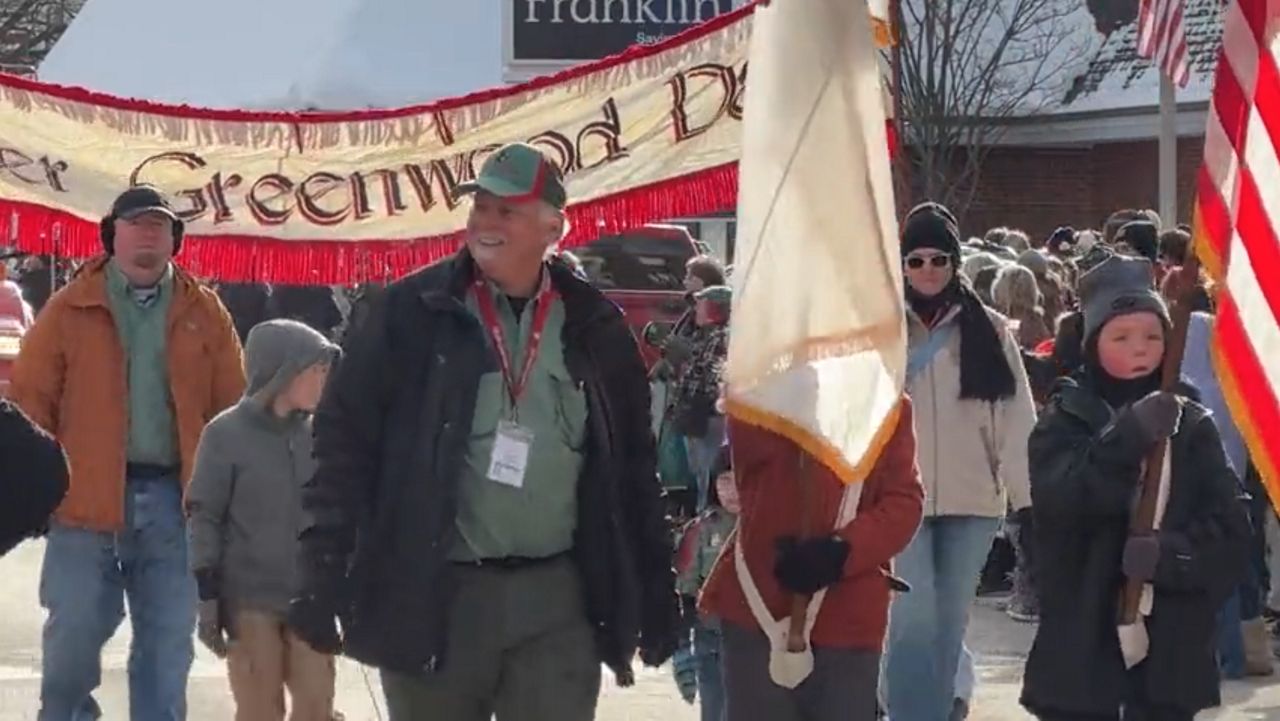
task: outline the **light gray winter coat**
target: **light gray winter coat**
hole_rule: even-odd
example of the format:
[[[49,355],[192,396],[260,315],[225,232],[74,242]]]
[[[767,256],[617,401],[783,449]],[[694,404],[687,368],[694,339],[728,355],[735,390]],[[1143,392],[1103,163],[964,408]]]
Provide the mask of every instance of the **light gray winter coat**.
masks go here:
[[[244,399],[209,422],[201,436],[186,505],[189,513],[190,557],[192,571],[218,570],[222,599],[243,608],[284,614],[296,590],[296,561],[299,533],[304,524],[300,497],[301,487],[315,472],[310,414],[297,413],[283,419],[270,410],[271,402],[299,373],[318,362],[336,358],[337,347],[315,331],[296,321],[274,320],[256,325],[248,336],[245,355],[248,383]]]

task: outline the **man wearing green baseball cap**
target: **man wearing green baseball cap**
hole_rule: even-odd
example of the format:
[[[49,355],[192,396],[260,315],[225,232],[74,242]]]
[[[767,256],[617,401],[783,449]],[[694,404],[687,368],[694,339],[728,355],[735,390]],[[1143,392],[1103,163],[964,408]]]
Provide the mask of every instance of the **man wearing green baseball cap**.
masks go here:
[[[542,263],[549,251],[568,232],[564,212],[567,197],[560,170],[535,147],[525,143],[512,143],[500,149],[486,159],[476,180],[457,186],[458,195],[475,195],[467,227],[467,246],[473,259],[487,278],[511,297],[531,298],[542,275]]]
[[[621,311],[551,251],[566,234],[564,181],[556,166],[531,145],[518,142],[498,149],[458,193],[473,195],[463,249],[455,256],[391,285],[351,340],[315,418],[317,473],[304,491],[304,504],[318,522],[303,532],[302,594],[293,607],[297,633],[320,650],[338,651],[381,669],[391,721],[418,719],[587,721],[594,718],[602,663],[613,669],[621,686],[633,684],[633,656],[658,667],[674,653],[678,621],[671,548],[658,484],[646,371]],[[341,638],[333,622],[343,618]]]

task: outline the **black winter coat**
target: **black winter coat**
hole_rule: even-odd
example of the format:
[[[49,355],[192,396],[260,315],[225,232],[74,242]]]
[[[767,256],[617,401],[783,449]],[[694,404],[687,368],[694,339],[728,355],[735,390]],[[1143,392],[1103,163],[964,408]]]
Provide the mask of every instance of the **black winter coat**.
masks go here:
[[[25,538],[40,532],[67,492],[69,480],[67,462],[59,443],[28,419],[16,406],[6,400],[0,400],[0,555],[5,554]]]
[[[1114,714],[1135,692],[1130,683],[1143,683],[1142,695],[1152,703],[1195,711],[1219,704],[1219,676],[1216,661],[1216,615],[1245,572],[1250,528],[1238,479],[1228,466],[1212,416],[1202,406],[1184,398],[1181,424],[1172,441],[1170,494],[1161,530],[1161,554],[1154,579],[1155,601],[1147,625],[1150,642],[1149,656],[1130,673],[1126,672],[1117,637],[1118,594],[1123,582],[1121,561],[1144,448],[1112,423],[1113,413],[1084,376],[1063,381],[1029,438],[1031,485],[1039,559],[1040,624],[1026,667],[1021,703],[1034,713]]]
[[[334,290],[328,286],[314,285],[274,285],[266,304],[266,319],[289,319],[302,322],[328,338],[332,338],[334,329],[343,321],[343,316],[334,296]]]
[[[269,285],[258,283],[225,283],[219,285],[218,296],[232,318],[234,326],[242,344],[247,342],[248,333],[253,327],[267,319],[270,296]]]
[[[330,381],[314,421],[318,472],[304,492],[304,505],[316,521],[302,536],[302,595],[339,595],[346,655],[370,665],[407,674],[429,674],[445,664],[447,612],[455,585],[455,567],[445,558],[455,530],[457,489],[480,377],[498,367],[486,345],[484,328],[463,305],[475,269],[466,251],[391,285],[345,348],[345,358]],[[595,630],[599,656],[626,685],[633,681],[631,662],[639,646],[648,661],[659,665],[674,651],[677,611],[670,539],[657,475],[646,371],[634,339],[619,309],[561,262],[553,261],[548,270],[567,311],[562,339],[569,373],[583,386],[588,404],[588,450],[578,488],[579,512],[573,556],[584,579],[587,615]]]

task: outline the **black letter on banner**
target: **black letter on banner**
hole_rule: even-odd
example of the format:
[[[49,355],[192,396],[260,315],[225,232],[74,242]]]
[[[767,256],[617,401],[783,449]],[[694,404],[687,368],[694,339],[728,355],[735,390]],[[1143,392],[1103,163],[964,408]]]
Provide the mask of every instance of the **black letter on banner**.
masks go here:
[[[744,98],[746,86],[748,63],[744,62],[740,71],[728,111],[728,113],[734,120],[742,120],[744,113]]]
[[[373,214],[369,199],[365,176],[360,172],[356,171],[351,174],[348,180],[352,197],[352,204],[353,216],[356,221],[365,220]]]
[[[241,175],[233,173],[224,180],[221,171],[214,173],[210,183],[205,188],[214,211],[213,220],[214,224],[227,222],[233,220],[233,213],[225,195],[225,191],[239,186],[243,180]]]
[[[69,166],[67,162],[59,160],[57,161],[51,161],[47,155],[40,158],[40,162],[44,169],[47,181],[52,189],[61,192],[66,192],[66,188],[63,184],[59,174],[67,171]]]
[[[715,63],[705,63],[677,73],[669,82],[673,92],[673,105],[672,114],[676,142],[680,142],[704,133],[729,110],[737,83],[737,78],[732,69]],[[720,106],[708,120],[697,126],[691,126],[685,106],[689,96],[688,81],[696,78],[708,78],[719,86],[722,94]]]
[[[288,220],[294,209],[291,200],[294,189],[294,184],[289,178],[280,174],[272,173],[260,177],[251,187],[246,197],[247,204],[252,214],[259,223],[265,225],[281,225]],[[259,190],[265,188],[273,189],[277,192],[273,195],[264,199],[258,197]],[[267,202],[274,201],[284,199],[283,207],[277,209],[268,207]]]
[[[195,153],[176,151],[154,155],[142,161],[131,173],[129,177],[129,183],[131,187],[150,182],[142,176],[143,170],[153,163],[168,162],[172,161],[188,169],[193,170],[206,167],[208,163]],[[177,211],[178,216],[185,222],[190,222],[203,216],[208,210],[209,204],[205,196],[205,189],[200,187],[175,192],[175,196],[186,198],[191,201],[191,207],[186,210]]]
[[[298,184],[296,192],[299,210],[306,219],[316,225],[329,226],[340,224],[350,213],[352,204],[349,200],[335,210],[325,210],[317,202],[331,192],[350,188],[348,181],[333,173],[321,171],[312,174]]]
[[[20,151],[10,148],[0,148],[0,169],[5,170],[16,179],[29,184],[39,184],[42,180],[32,177],[27,177],[18,171],[34,164],[34,160]]]
[[[438,184],[442,193],[444,202],[447,208],[452,209],[458,205],[458,201],[455,197],[458,182],[455,175],[444,160],[432,160],[425,165],[430,169],[425,172],[422,164],[408,164],[403,167],[418,198],[420,206],[424,213],[429,212],[437,203],[432,185]]]
[[[528,143],[535,146],[544,146],[555,152],[555,156],[549,159],[558,166],[562,174],[567,175],[576,168],[578,160],[574,143],[557,131],[545,131],[530,139]]]
[[[389,169],[378,169],[372,172],[380,177],[383,196],[388,217],[395,217],[401,214],[408,208],[403,199],[398,171]]]
[[[610,98],[601,106],[606,120],[589,123],[577,135],[577,169],[592,168],[628,156],[629,152],[621,143],[621,128],[618,110],[614,98]],[[585,165],[586,149],[583,142],[591,138],[598,138],[604,143],[604,156],[589,165]]]

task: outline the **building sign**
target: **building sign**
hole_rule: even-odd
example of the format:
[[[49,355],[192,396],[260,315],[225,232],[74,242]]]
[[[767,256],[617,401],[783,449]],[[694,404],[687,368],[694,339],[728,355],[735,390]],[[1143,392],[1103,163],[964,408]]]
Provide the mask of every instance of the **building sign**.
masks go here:
[[[597,59],[618,53],[634,44],[650,44],[660,41],[741,5],[741,0],[506,0],[510,5],[508,11],[510,61],[516,63],[560,62],[571,63]]]

